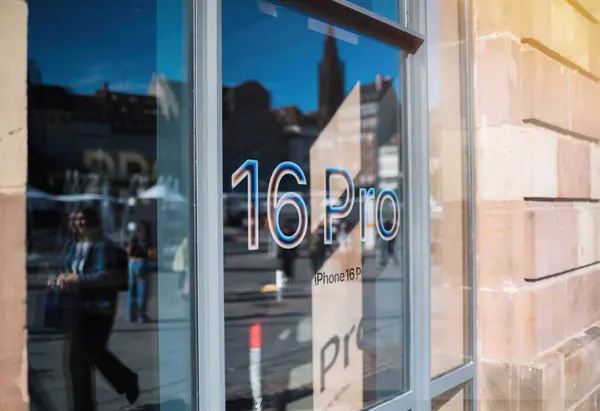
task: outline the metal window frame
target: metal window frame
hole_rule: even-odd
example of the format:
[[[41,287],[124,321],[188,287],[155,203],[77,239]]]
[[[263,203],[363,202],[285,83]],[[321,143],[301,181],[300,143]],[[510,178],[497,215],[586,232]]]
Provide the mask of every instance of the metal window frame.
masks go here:
[[[295,0],[277,0],[277,2],[297,9],[313,16],[325,19],[333,24],[337,24],[371,37],[376,38],[380,41],[399,48],[413,55],[422,45],[424,41],[424,36],[418,32],[403,24],[393,21],[346,0],[321,0],[317,1]],[[402,0],[397,0],[402,8]],[[401,7],[400,12],[404,14]]]
[[[193,202],[191,208],[190,264],[192,297],[192,337],[193,385],[192,410],[211,411],[226,410],[224,341],[224,286],[222,190],[222,143],[221,0],[190,0],[192,4],[191,22],[192,32],[192,63],[191,78],[193,90],[192,141],[190,145]],[[411,137],[406,139],[406,169],[409,180],[407,202],[409,212],[408,241],[410,288],[410,391],[371,408],[378,411],[430,410],[433,397],[471,380],[473,389],[472,398],[476,398],[475,362],[470,363],[431,381],[430,240],[429,189],[429,140],[426,45],[425,41],[427,0],[400,0],[401,22],[393,22],[345,0],[320,0],[316,2],[301,0],[278,0],[294,7],[304,7],[308,4],[319,4],[306,12],[335,22],[358,31],[399,47],[408,52],[404,62],[404,132]],[[474,179],[472,123],[472,92],[469,86],[468,94],[469,138],[469,200],[471,223],[471,249],[474,244]],[[471,349],[475,355],[475,314],[474,251],[470,249],[470,273],[473,298],[471,302]],[[468,53],[468,86],[471,84],[470,53]],[[467,24],[467,50],[470,46],[470,20]]]
[[[415,394],[415,404],[413,410],[431,410],[430,380],[431,358],[430,326],[431,322],[430,309],[430,218],[429,195],[430,191],[429,154],[429,114],[427,71],[427,41],[415,54],[408,56],[405,62],[406,117],[407,135],[408,171],[410,176],[408,201],[410,222],[409,227],[409,260],[414,293],[412,308],[414,315],[414,322],[412,339],[414,346],[413,357],[413,387]],[[421,0],[406,0],[405,25],[414,31],[426,33],[426,25],[425,2]]]
[[[221,2],[217,0],[193,0],[192,28],[193,67],[191,71],[193,94],[193,142],[191,146],[193,180],[192,233],[189,244],[190,250],[190,280],[191,290],[196,290],[192,299],[192,319],[195,323],[193,360],[193,410],[216,411],[225,409],[225,364],[223,344],[224,340],[223,229],[222,196],[222,146],[221,103],[222,99],[221,80]]]

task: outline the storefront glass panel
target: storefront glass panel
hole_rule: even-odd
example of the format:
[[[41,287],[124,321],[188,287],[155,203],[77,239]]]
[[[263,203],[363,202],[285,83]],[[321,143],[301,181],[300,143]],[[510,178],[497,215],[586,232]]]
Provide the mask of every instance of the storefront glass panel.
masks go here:
[[[429,113],[431,251],[431,375],[436,377],[472,360],[471,331],[472,299],[470,256],[471,252],[470,198],[469,183],[469,139],[468,94],[466,40],[466,2],[462,0],[431,0],[428,4],[427,22]]]
[[[28,41],[28,110],[27,293],[28,365],[30,408],[35,411],[72,410],[84,411],[125,409],[132,402],[134,409],[181,411],[191,409],[191,363],[193,334],[190,321],[188,263],[190,163],[189,102],[191,98],[188,81],[189,7],[188,1],[120,1],[89,2],[29,0]]]
[[[406,257],[406,225],[403,134],[402,50],[298,12],[264,2],[222,1],[223,157],[223,203],[226,397],[228,410],[249,409],[258,402],[264,407],[288,405],[289,409],[360,409],[399,395],[410,388],[409,371],[410,339],[409,280]]]

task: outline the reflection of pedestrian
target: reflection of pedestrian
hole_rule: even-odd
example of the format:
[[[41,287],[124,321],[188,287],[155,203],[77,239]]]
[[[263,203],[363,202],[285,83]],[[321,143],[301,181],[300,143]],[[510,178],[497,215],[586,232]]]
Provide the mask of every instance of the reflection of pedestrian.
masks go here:
[[[388,247],[387,253],[388,251],[388,256],[392,258],[394,262],[394,263],[397,267],[399,264],[398,258],[397,257],[395,253],[395,238],[389,241],[388,242]]]
[[[324,263],[326,259],[326,248],[324,240],[324,229],[320,225],[314,238],[313,265],[313,271],[316,273],[318,270]]]
[[[387,244],[386,256],[383,264],[387,263],[389,256],[393,259],[395,265],[397,266],[400,264],[397,257],[395,253],[396,249],[395,244],[396,240],[396,237],[388,241]],[[391,229],[393,225],[393,221],[388,220],[383,224],[385,224],[387,231]]]
[[[319,267],[318,248],[318,240],[319,242],[318,234],[309,234],[309,243],[308,245],[309,249],[309,253],[311,261],[311,265],[313,273],[316,273]]]
[[[345,222],[344,222],[340,224],[337,234],[336,239],[337,243],[340,251],[344,253],[348,252],[349,244],[347,244],[348,236],[347,231],[347,227]]]
[[[128,256],[128,268],[129,276],[127,301],[128,319],[130,322],[134,322],[134,306],[136,312],[137,322],[142,323],[146,322],[146,293],[147,287],[146,280],[148,268],[147,263],[151,252],[151,248],[148,224],[145,222],[136,226],[136,229],[130,240],[127,248]]]
[[[268,240],[268,254],[270,258],[275,258],[277,254],[277,246],[270,232],[269,222],[268,218],[265,218],[264,223],[264,229],[267,234]]]
[[[119,394],[124,394],[131,405],[139,396],[138,376],[109,351],[107,345],[112,329],[116,312],[117,290],[111,272],[107,268],[110,264],[111,248],[102,237],[98,215],[94,209],[85,209],[76,213],[73,223],[78,238],[70,244],[65,255],[64,265],[67,270],[58,276],[50,279],[49,286],[60,291],[61,295],[73,297],[76,304],[69,307],[70,312],[61,313],[66,317],[74,319],[69,325],[70,339],[69,366],[74,406],[75,411],[95,411],[93,389],[93,367],[98,369]]]
[[[179,279],[178,283],[181,297],[188,300],[189,294],[189,259],[188,242],[188,238],[186,235],[182,240],[178,247],[173,261],[172,267],[172,271],[179,274]]]
[[[281,268],[284,272],[286,277],[286,282],[290,283],[294,281],[294,269],[295,261],[297,257],[297,252],[296,248],[290,249],[279,248],[279,254],[278,256],[281,264]],[[282,227],[284,234],[288,235],[292,235],[295,231],[291,221],[287,221]]]

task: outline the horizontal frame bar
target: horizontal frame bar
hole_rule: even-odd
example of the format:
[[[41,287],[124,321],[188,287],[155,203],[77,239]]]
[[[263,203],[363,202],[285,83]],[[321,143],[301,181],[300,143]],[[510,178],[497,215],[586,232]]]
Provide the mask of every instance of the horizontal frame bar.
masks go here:
[[[431,382],[430,391],[431,398],[434,398],[464,383],[475,379],[476,369],[474,361],[439,377],[435,379]]]
[[[464,0],[465,36],[465,63],[467,87],[467,110],[468,150],[468,169],[469,177],[468,181],[469,223],[470,229],[469,238],[470,256],[469,265],[469,278],[471,286],[471,299],[470,316],[471,342],[470,346],[474,369],[472,382],[471,409],[475,411],[478,397],[478,384],[477,369],[478,359],[477,334],[478,330],[477,321],[477,261],[476,248],[477,234],[476,209],[477,205],[476,198],[476,170],[475,126],[474,93],[473,86],[474,82],[473,61],[473,12],[471,0]]]
[[[349,29],[368,36],[413,54],[419,49],[424,42],[424,36],[410,29],[403,24],[395,22],[345,0],[278,0],[277,3],[299,10],[317,18],[321,18]]]
[[[401,395],[383,403],[377,405],[371,408],[367,408],[368,411],[407,411],[415,409],[415,396],[414,391],[411,390]]]

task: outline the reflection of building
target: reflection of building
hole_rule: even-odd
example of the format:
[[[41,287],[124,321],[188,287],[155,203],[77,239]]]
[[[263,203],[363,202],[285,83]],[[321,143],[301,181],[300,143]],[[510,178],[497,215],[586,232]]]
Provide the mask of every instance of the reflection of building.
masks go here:
[[[30,183],[36,186],[56,190],[61,186],[60,180],[66,170],[70,169],[107,175],[112,184],[126,185],[132,175],[139,173],[153,175],[156,157],[156,100],[154,96],[119,93],[111,92],[107,83],[93,95],[78,95],[60,86],[39,85],[29,84],[29,155],[36,167],[30,167]]]
[[[271,109],[271,98],[269,93],[259,82],[249,81],[235,87],[224,88],[223,106],[223,171],[225,176],[229,176],[247,159],[254,159],[259,161],[259,178],[261,182],[268,180],[270,173],[281,161],[287,159],[288,149],[288,144],[284,137],[284,131],[275,112]],[[226,191],[231,189],[229,181],[225,178],[223,184]]]
[[[390,140],[384,139],[375,139],[381,125],[379,120],[381,103],[383,98],[388,95],[395,95],[392,85],[392,81],[390,77],[383,78],[381,75],[377,75],[374,83],[366,84],[361,86],[361,152],[362,170],[357,179],[357,186],[375,186],[379,166],[377,160],[377,154],[380,146],[388,144]],[[394,105],[393,109],[399,110],[399,102],[396,100],[388,103]]]
[[[157,121],[156,174],[173,177],[179,181],[187,181],[189,173],[189,147],[186,140],[190,133],[190,123],[184,120],[189,118],[189,107],[187,103],[190,98],[189,86],[187,82],[168,80],[162,75],[153,75],[147,94],[156,97],[157,115]],[[177,188],[184,196],[188,194],[188,188],[186,184],[182,184]]]
[[[280,123],[283,127],[284,131],[284,136],[289,145],[289,160],[295,162],[307,173],[309,172],[309,150],[320,132],[318,113],[302,113],[296,106],[287,106],[275,110]]]
[[[224,175],[229,176],[248,158],[258,159],[260,164],[259,177],[264,187],[270,173],[279,162],[285,159],[299,164],[308,175],[309,169],[309,150],[324,127],[339,108],[345,98],[344,83],[344,64],[339,58],[336,41],[329,26],[324,46],[322,59],[319,64],[318,100],[318,112],[303,113],[298,107],[291,105],[272,109],[269,91],[257,82],[250,81],[237,86],[223,88]],[[400,105],[390,76],[377,75],[374,82],[360,86],[361,102],[361,157],[362,167],[356,181],[357,187],[376,186],[378,172],[383,179],[395,180],[393,187],[397,187],[397,181],[400,175]],[[224,180],[224,190],[230,191],[229,182]],[[378,161],[378,154],[383,155],[382,162]]]
[[[333,28],[328,25],[328,29],[322,59],[319,65],[319,86],[318,101],[320,125],[322,129],[336,112],[344,100],[345,96],[344,83],[344,64],[339,58],[335,39],[333,36]]]
[[[302,113],[297,106],[286,106],[273,109],[269,92],[260,83],[249,81],[237,86],[223,88],[223,125],[224,175],[229,176],[248,158],[259,160],[259,176],[261,185],[265,186],[269,175],[280,161],[289,160],[299,164],[308,175],[309,165],[309,150],[322,129],[335,113],[345,98],[344,85],[344,64],[340,61],[332,30],[330,27],[325,42],[322,60],[319,64],[319,91],[318,112]],[[229,183],[224,180],[224,190],[230,191]]]

